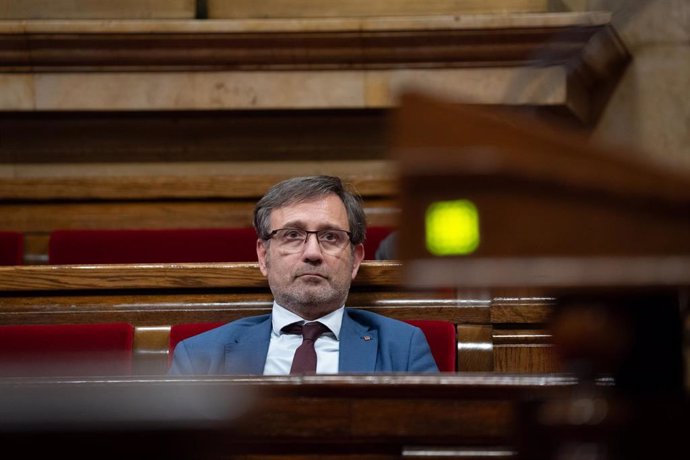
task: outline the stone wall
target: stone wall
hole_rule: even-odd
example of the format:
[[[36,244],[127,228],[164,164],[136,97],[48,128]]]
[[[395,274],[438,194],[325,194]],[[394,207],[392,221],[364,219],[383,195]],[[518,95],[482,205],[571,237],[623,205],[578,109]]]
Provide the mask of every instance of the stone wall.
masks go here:
[[[612,23],[633,57],[607,104],[594,132],[597,138],[631,146],[631,152],[651,156],[670,168],[682,168],[690,170],[690,3],[686,0],[605,0],[591,3],[590,7],[607,8],[614,12]]]

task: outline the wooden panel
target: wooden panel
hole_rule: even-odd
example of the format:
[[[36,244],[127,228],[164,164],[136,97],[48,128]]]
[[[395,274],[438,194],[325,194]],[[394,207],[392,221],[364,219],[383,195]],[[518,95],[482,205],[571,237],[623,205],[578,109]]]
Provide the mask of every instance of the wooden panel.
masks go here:
[[[190,288],[189,292],[179,293],[164,289],[159,292],[139,292],[135,294],[104,292],[99,295],[97,291],[91,294],[80,292],[70,295],[60,292],[41,295],[31,292],[0,297],[0,324],[86,323],[101,322],[129,322],[138,326],[162,326],[190,322],[230,321],[248,316],[269,313],[272,305],[272,297],[267,288],[258,290],[240,289],[236,292],[225,288],[218,294],[208,289],[200,293],[197,288]],[[477,322],[476,310],[435,293],[391,291],[381,290],[370,292],[355,289],[348,296],[348,306],[372,311],[398,319],[434,319],[466,323]]]
[[[520,373],[538,373],[561,372],[564,370],[555,358],[552,345],[546,344],[539,344],[537,345],[524,345],[520,346],[500,345],[496,345],[494,350],[495,372]]]
[[[378,110],[306,111],[244,111],[109,112],[105,106],[94,112],[60,112],[0,113],[0,132],[3,138],[0,162],[28,166],[17,170],[17,177],[24,177],[43,164],[47,166],[67,163],[76,168],[71,175],[81,177],[94,168],[94,163],[106,163],[110,166],[126,163],[141,165],[139,170],[151,172],[154,165],[156,175],[276,175],[299,174],[299,166],[307,173],[319,167],[319,162],[325,162],[321,167],[345,175],[353,175],[345,160],[383,160],[386,156],[385,130],[388,113]],[[179,161],[190,168],[188,172],[166,169],[166,165]],[[39,171],[44,176],[70,176],[69,171]],[[227,166],[216,172],[208,168],[231,161],[234,171]],[[286,170],[282,171],[271,162],[287,160]],[[126,175],[116,171],[107,171],[111,175]],[[381,166],[372,166],[378,172]]]
[[[481,0],[385,0],[372,3],[366,0],[323,0],[317,3],[307,0],[266,0],[259,2],[248,0],[208,0],[209,18],[279,18],[292,17],[296,18],[327,17],[408,16],[497,12],[544,12],[549,10],[550,1],[545,0],[503,0],[488,2]]]
[[[491,308],[491,322],[495,324],[506,323],[547,323],[550,319],[557,299],[553,297],[537,296],[525,296],[523,297],[497,297],[492,299]]]
[[[0,19],[87,19],[103,18],[116,19],[151,19],[172,18],[186,19],[195,17],[196,5],[196,0],[147,0],[143,2],[139,0],[0,0]]]
[[[318,165],[314,163],[287,160],[270,163],[260,162],[250,164],[232,161],[213,163],[112,163],[109,158],[98,164],[51,163],[39,166],[12,165],[7,178],[0,177],[0,198],[8,200],[31,200],[54,201],[66,199],[76,201],[99,200],[121,200],[132,199],[141,200],[164,199],[207,200],[221,198],[227,199],[257,201],[271,186],[280,181],[294,176],[317,174],[337,175],[352,185],[364,197],[366,206],[368,198],[393,197],[396,193],[395,180],[391,172],[394,166],[389,162],[367,161],[356,161],[344,163],[323,162]],[[243,173],[244,168],[253,172]]]
[[[512,329],[503,327],[495,329],[493,333],[495,368],[495,372],[522,373],[539,373],[562,372],[566,370],[553,348],[553,337],[551,331],[547,329]]]
[[[44,423],[29,426],[24,432],[2,435],[3,446],[20,449],[31,458],[68,455],[81,459],[99,449],[107,449],[108,458],[125,458],[135,445],[138,456],[206,459],[226,457],[230,451],[234,458],[281,458],[285,459],[330,458],[398,458],[406,448],[428,449],[438,446],[462,449],[476,446],[510,453],[516,449],[517,423],[521,402],[527,398],[544,398],[570,390],[574,380],[550,376],[529,377],[395,376],[317,376],[305,377],[187,379],[181,380],[146,378],[135,379],[36,381],[26,379],[0,383],[0,408],[13,407],[5,421],[16,427],[27,414],[37,414]],[[74,418],[62,411],[48,410],[56,404],[71,407]],[[329,413],[328,417],[314,417],[313,413]],[[74,452],[75,441],[82,449]]]
[[[116,289],[148,289],[203,288],[266,288],[267,284],[256,263],[183,263],[179,264],[134,264],[51,266],[0,267],[0,291],[50,291]],[[399,264],[394,262],[363,262],[353,286],[390,287],[399,285]]]
[[[542,64],[558,65],[571,58],[577,59],[593,35],[607,26],[611,15],[601,12],[579,14],[514,15],[438,16],[372,18],[368,20],[329,20],[322,18],[307,20],[191,21],[61,21],[46,23],[36,21],[27,23],[8,22],[0,24],[4,46],[0,51],[2,67],[18,71],[42,71],[72,68],[112,72],[117,69],[149,70],[158,67],[169,71],[192,70],[282,70],[393,69],[404,63],[413,68],[431,68],[434,61],[454,67],[529,65],[539,58]],[[607,69],[584,69],[588,75]],[[588,59],[610,58],[613,56],[582,56]],[[536,54],[547,46],[550,53]],[[612,36],[607,43],[616,43]]]
[[[138,375],[162,375],[166,374],[168,369],[170,326],[137,326],[135,330],[134,342],[133,347],[134,351],[133,362],[133,372]]]
[[[103,228],[107,229],[130,228],[210,228],[243,227],[251,226],[255,202],[220,202],[210,201],[206,202],[164,201],[162,202],[104,202],[72,203],[68,202],[19,204],[0,204],[0,214],[3,218],[0,222],[0,229],[10,229],[28,232],[49,232],[54,229],[86,229]],[[393,225],[397,216],[397,209],[392,202],[380,200],[372,200],[365,203],[365,211],[369,218],[369,225]]]
[[[323,458],[389,459],[407,457],[473,459],[497,456],[511,458],[554,458],[566,448],[625,453],[619,458],[661,458],[675,460],[685,459],[685,437],[689,411],[687,402],[664,399],[656,401],[622,400],[610,395],[606,383],[590,385],[586,394],[575,379],[555,376],[467,376],[355,375],[351,376],[196,378],[79,379],[16,379],[0,381],[0,408],[6,415],[2,421],[9,427],[23,426],[23,430],[3,430],[0,441],[8,451],[20,451],[28,458],[68,457],[77,460],[92,458],[95,451],[108,458],[127,458],[135,448],[137,458],[208,459],[231,458],[301,460]],[[592,401],[596,409],[573,421],[573,409],[583,406],[583,402]],[[590,422],[583,436],[582,418]]]
[[[457,349],[457,367],[460,372],[466,371],[473,372],[489,372],[494,370],[494,347],[492,335],[493,327],[489,325],[457,325],[457,338],[458,342]]]

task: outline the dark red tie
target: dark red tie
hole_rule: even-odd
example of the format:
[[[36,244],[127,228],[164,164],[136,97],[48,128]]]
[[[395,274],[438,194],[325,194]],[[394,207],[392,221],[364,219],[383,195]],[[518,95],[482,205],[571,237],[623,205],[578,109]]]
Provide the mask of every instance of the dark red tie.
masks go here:
[[[289,374],[315,374],[317,359],[314,343],[320,335],[329,330],[326,326],[319,322],[311,322],[303,325],[297,324],[288,325],[284,330],[289,333],[300,334],[304,337],[301,345],[297,349],[294,356],[291,369]]]

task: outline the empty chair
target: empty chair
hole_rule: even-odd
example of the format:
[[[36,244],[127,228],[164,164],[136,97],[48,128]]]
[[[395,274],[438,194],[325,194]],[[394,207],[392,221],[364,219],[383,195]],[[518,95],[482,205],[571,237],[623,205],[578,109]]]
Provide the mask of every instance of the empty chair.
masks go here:
[[[0,231],[0,265],[19,265],[23,264],[24,242],[23,234],[19,232],[7,231]]]
[[[448,321],[436,320],[406,320],[405,322],[420,328],[424,332],[439,370],[443,372],[455,372],[457,368],[456,361],[457,342],[456,339],[456,331],[454,323]],[[175,347],[180,341],[224,324],[226,322],[206,322],[202,323],[191,323],[172,325],[170,333],[169,351],[170,361],[172,356]]]
[[[105,323],[101,324],[57,324],[35,325],[0,325],[0,376],[20,376],[24,377],[47,376],[110,376],[131,374],[134,330],[132,325],[124,323]]]
[[[383,226],[372,226],[367,228],[366,240],[364,244],[365,250],[365,260],[375,260],[377,250],[385,238],[394,231],[395,228]]]
[[[251,262],[257,261],[256,250],[256,234],[253,228],[220,228],[218,229],[137,229],[109,230],[57,230],[51,233],[49,244],[49,264],[101,264],[124,263]]]

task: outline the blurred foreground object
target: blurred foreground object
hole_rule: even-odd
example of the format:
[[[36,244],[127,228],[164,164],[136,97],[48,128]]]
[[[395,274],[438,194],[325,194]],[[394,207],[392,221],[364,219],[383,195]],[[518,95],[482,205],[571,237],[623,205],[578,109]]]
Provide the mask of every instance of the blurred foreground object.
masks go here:
[[[687,416],[672,417],[668,414],[686,414],[688,394],[683,367],[683,320],[687,315],[687,289],[690,284],[690,177],[644,162],[640,157],[594,144],[583,136],[543,122],[521,118],[517,114],[455,104],[417,94],[405,95],[393,121],[392,156],[399,164],[402,215],[398,251],[405,268],[405,283],[416,288],[497,289],[537,289],[558,299],[559,307],[553,321],[555,347],[581,384],[554,398],[524,403],[520,456],[533,459],[600,458],[642,458],[653,453],[666,455],[680,445],[680,433],[687,429]],[[603,379],[612,383],[608,388],[594,385]],[[650,437],[636,435],[646,430],[655,433]]]

